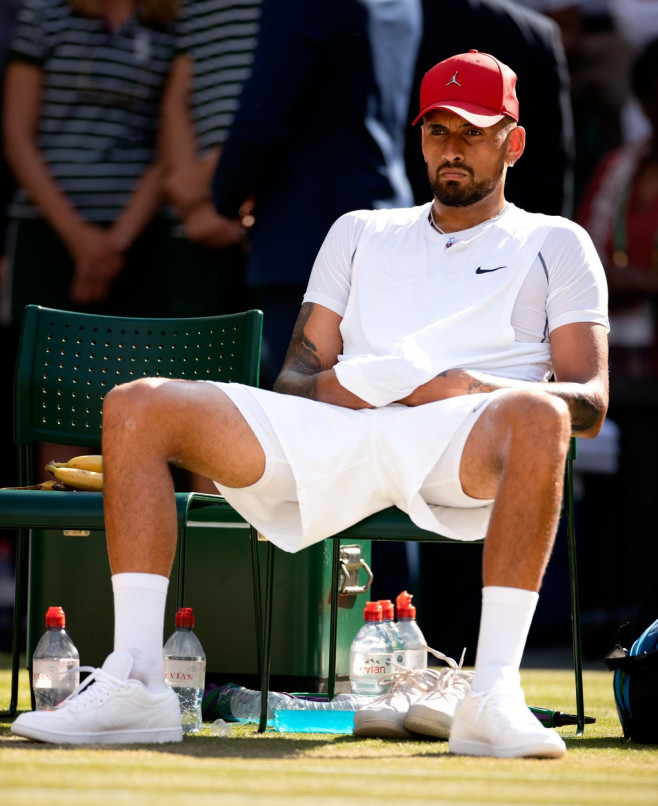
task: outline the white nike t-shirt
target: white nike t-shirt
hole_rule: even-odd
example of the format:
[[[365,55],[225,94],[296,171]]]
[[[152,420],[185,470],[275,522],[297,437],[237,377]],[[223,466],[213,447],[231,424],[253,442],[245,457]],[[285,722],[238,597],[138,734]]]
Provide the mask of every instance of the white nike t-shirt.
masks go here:
[[[344,317],[341,325],[344,347],[337,370],[340,382],[375,405],[386,405],[447,368],[460,367],[526,380],[546,380],[551,376],[550,333],[557,327],[576,322],[594,322],[607,326],[607,289],[603,267],[589,236],[581,227],[561,217],[529,214],[510,204],[499,218],[457,233],[442,235],[429,226],[430,203],[417,208],[352,212],[336,221],[317,257],[304,301],[318,303]],[[367,373],[390,378],[390,398],[380,390],[367,397]],[[413,341],[423,341],[425,353],[432,351],[431,359],[419,353]],[[435,331],[435,338],[428,341],[428,333]]]

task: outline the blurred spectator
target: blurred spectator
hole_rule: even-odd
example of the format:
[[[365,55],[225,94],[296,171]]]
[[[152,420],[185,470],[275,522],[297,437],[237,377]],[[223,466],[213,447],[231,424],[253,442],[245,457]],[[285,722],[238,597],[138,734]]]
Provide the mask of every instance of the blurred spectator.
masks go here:
[[[264,385],[271,383],[281,366],[315,256],[331,224],[344,212],[361,208],[407,206],[413,202],[404,167],[404,146],[413,71],[421,32],[421,0],[264,0],[252,73],[243,90],[236,116],[214,178],[213,193],[217,211],[228,218],[236,216],[245,200],[253,195],[256,203],[247,270],[247,283],[254,293],[255,303],[265,312]]]
[[[576,142],[575,179],[575,207],[579,204],[584,188],[602,156],[623,143],[624,137],[622,123],[622,109],[630,92],[629,77],[632,49],[620,32],[611,13],[610,0],[521,0],[552,19],[559,25],[568,62]]]
[[[26,0],[19,10],[6,69],[3,125],[5,156],[19,186],[10,207],[7,247],[7,270],[3,279],[3,303],[9,325],[17,331],[25,305],[32,303],[58,308],[124,315],[166,315],[168,302],[161,271],[165,261],[168,224],[162,213],[162,170],[155,153],[160,100],[175,50],[176,0],[105,0]],[[63,460],[76,450],[60,448],[55,455],[48,446],[41,446],[37,469],[55,456]]]
[[[422,77],[435,63],[454,54],[474,49],[490,53],[508,65],[520,76],[517,89],[522,118],[520,122],[528,133],[525,155],[508,175],[506,193],[510,200],[528,211],[571,216],[573,209],[573,175],[574,141],[567,66],[558,26],[546,17],[509,0],[456,0],[450,3],[423,0],[424,28],[414,83],[413,98],[417,97]],[[418,146],[419,132],[409,129],[407,140],[407,170],[414,189],[416,204],[430,200],[425,167]],[[416,113],[410,112],[409,121]]]
[[[181,53],[175,58],[163,105],[162,145],[166,171],[165,188],[176,209],[177,220],[173,229],[169,263],[172,294],[172,314],[177,315],[207,315],[244,310],[248,305],[244,281],[245,253],[242,227],[219,216],[211,201],[211,181],[221,150],[234,116],[243,84],[250,72],[260,16],[260,0],[186,0],[181,17]]]
[[[4,120],[5,154],[20,187],[10,208],[9,265],[4,287],[11,321],[17,327],[26,304],[134,315],[167,313],[160,273],[165,251],[166,222],[160,216],[162,171],[156,160],[155,146],[160,98],[174,53],[176,0],[149,0],[124,3],[120,0],[27,0],[19,12],[6,72]]]
[[[638,55],[649,42],[658,36],[658,0],[610,0],[610,11],[616,29],[633,54]],[[622,111],[622,134],[624,142],[640,142],[649,136],[651,132],[650,124],[641,109],[638,100],[633,94],[628,94],[624,100]]]
[[[658,296],[658,39],[654,39],[635,59],[631,73],[632,88],[645,115],[651,135],[642,143],[628,143],[605,156],[592,177],[578,212],[578,221],[588,229],[606,268],[610,290],[610,418],[620,426],[620,468],[613,480],[589,479],[585,499],[591,503],[587,516],[592,525],[592,547],[587,560],[588,574],[598,589],[600,636],[597,652],[602,655],[622,620],[617,614],[621,609],[639,605],[639,597],[654,582],[658,551],[652,532],[658,513],[658,426],[655,415],[658,398],[658,330],[656,319]],[[615,550],[621,535],[625,550]]]
[[[634,63],[632,71],[633,91],[644,112],[652,134],[644,142],[628,144],[606,155],[598,167],[588,187],[577,217],[579,222],[589,231],[606,268],[610,290],[610,364],[612,376],[616,378],[658,378],[658,347],[656,323],[656,302],[658,298],[658,38],[642,52]]]

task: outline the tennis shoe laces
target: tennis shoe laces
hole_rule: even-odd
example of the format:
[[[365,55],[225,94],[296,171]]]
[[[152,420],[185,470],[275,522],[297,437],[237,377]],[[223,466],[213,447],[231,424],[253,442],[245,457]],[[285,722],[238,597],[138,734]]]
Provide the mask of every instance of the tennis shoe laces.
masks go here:
[[[438,672],[436,683],[431,689],[417,699],[409,708],[404,726],[410,731],[440,739],[448,739],[458,703],[467,695],[471,687],[473,673],[462,669],[465,651],[463,651],[459,663],[442,653],[427,647],[428,651],[448,665]]]

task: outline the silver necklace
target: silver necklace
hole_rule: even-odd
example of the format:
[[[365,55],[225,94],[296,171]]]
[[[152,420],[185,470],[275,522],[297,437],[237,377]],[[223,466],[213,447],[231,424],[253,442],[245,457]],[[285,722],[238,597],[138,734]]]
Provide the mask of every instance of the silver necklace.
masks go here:
[[[448,236],[452,239],[455,235],[452,233],[448,233],[441,229],[436,222],[434,218],[433,211],[433,204],[430,208],[429,220],[431,227],[444,236]],[[491,218],[482,223],[489,223],[494,221],[501,217],[506,210],[508,206],[508,202],[506,202],[500,212]]]

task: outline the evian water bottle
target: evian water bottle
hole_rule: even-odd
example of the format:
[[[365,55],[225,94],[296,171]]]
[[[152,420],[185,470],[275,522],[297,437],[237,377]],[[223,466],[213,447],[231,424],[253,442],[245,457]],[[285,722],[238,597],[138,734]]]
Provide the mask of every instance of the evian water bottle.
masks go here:
[[[205,683],[206,658],[199,640],[193,631],[194,617],[192,608],[179,608],[175,618],[175,630],[165,644],[163,652],[166,683],[178,694],[182,718],[183,733],[198,733],[202,724],[201,704]]]
[[[384,692],[388,686],[380,684],[380,679],[395,670],[396,665],[404,665],[404,652],[394,649],[388,633],[382,624],[382,605],[378,602],[367,602],[364,611],[364,623],[353,640],[350,651],[350,683],[352,693],[370,696],[377,696]]]
[[[40,639],[33,654],[32,678],[36,710],[53,710],[76,689],[80,681],[79,671],[73,673],[72,669],[79,667],[79,653],[65,629],[65,612],[60,606],[48,607],[46,615],[46,631]]]

